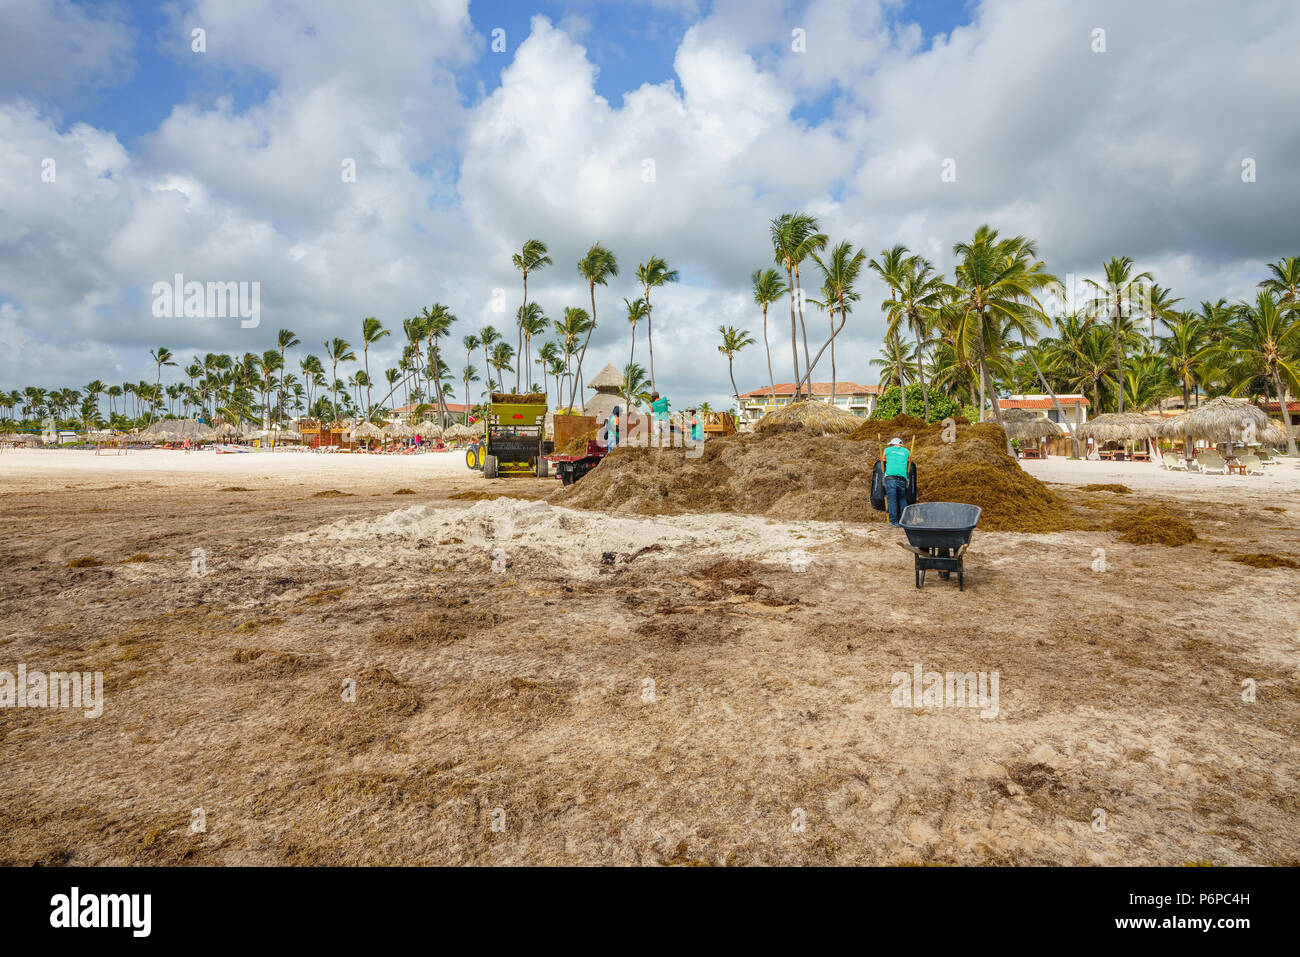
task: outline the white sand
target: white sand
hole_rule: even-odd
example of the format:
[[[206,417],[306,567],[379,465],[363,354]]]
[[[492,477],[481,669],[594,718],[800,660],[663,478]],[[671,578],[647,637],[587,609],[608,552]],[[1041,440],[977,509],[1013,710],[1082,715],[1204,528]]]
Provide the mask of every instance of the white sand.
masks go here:
[[[83,480],[101,475],[105,478],[147,480],[152,477],[181,476],[227,480],[290,479],[328,484],[333,478],[346,483],[432,476],[456,478],[477,475],[466,466],[464,451],[394,455],[281,451],[255,451],[239,454],[218,454],[212,451],[150,450],[98,455],[89,450],[42,449],[0,450],[0,478],[46,480],[65,478]]]
[[[1044,460],[1022,460],[1021,464],[1025,471],[1044,482],[1074,485],[1097,484],[1123,484],[1134,490],[1158,493],[1182,494],[1206,491],[1218,493],[1240,490],[1275,490],[1282,493],[1300,491],[1300,459],[1281,459],[1278,464],[1264,465],[1264,475],[1210,475],[1163,470],[1156,463],[1090,461],[1051,457]]]

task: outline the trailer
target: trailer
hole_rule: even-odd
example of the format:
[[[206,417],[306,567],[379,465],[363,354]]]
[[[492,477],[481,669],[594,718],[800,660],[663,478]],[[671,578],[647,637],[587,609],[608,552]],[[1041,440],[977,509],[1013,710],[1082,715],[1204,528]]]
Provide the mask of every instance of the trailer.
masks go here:
[[[545,456],[546,461],[550,463],[564,486],[572,485],[597,466],[609,451],[608,447],[593,439],[588,439],[585,451],[575,454],[550,454]]]
[[[548,463],[545,456],[552,451],[553,445],[544,439],[543,422],[547,408],[545,395],[541,393],[517,394],[493,393],[484,422],[484,436],[470,445],[465,455],[468,467],[481,470],[485,478],[531,476],[548,477]]]

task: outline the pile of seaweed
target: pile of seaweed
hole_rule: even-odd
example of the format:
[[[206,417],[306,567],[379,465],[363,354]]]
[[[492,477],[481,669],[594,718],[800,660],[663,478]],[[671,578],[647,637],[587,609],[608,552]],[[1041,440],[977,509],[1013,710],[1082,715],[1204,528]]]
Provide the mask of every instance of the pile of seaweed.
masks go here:
[[[992,531],[1046,532],[1090,527],[1067,504],[1027,473],[1007,451],[1006,433],[995,424],[929,423],[908,415],[888,420],[867,420],[846,435],[825,435],[796,423],[772,423],[761,433],[741,433],[709,440],[695,457],[689,450],[618,447],[581,481],[551,497],[555,504],[627,514],[654,515],[713,512],[756,514],[786,520],[877,522],[886,518],[870,506],[871,471],[884,443],[897,436],[910,448],[917,466],[918,500],[964,502],[982,507],[981,529]]]

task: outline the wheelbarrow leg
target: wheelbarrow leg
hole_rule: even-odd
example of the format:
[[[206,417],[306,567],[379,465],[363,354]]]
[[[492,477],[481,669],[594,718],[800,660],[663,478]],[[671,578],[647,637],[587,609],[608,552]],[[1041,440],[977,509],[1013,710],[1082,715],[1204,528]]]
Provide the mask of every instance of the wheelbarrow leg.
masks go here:
[[[915,562],[915,578],[916,588],[920,589],[924,583],[925,571],[922,567],[918,558]]]

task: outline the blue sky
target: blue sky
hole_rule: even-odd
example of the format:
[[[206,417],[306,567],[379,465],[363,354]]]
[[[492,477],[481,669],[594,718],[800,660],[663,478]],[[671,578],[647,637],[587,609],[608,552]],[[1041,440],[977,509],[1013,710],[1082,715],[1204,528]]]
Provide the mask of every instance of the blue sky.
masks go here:
[[[542,0],[472,0],[469,15],[483,42],[476,60],[456,72],[457,85],[463,103],[469,105],[500,87],[502,70],[510,63],[515,46],[527,36],[533,16],[543,14],[557,24],[583,27],[579,38],[599,70],[595,91],[617,105],[628,90],[674,79],[673,61],[685,31],[709,12],[713,4],[705,2],[696,9],[586,0],[547,3]],[[219,97],[229,97],[237,111],[264,100],[273,87],[271,79],[257,71],[192,70],[188,61],[189,34],[177,29],[162,5],[135,0],[128,5],[87,3],[88,8],[98,7],[120,19],[131,36],[134,64],[129,76],[119,83],[83,89],[53,105],[61,110],[64,127],[78,121],[114,131],[123,145],[133,146],[141,136],[154,131],[178,103],[212,104]],[[912,0],[890,9],[892,23],[918,23],[927,47],[937,34],[945,34],[972,21],[971,0]],[[835,99],[832,91],[799,107],[796,117],[814,124],[827,117]],[[505,29],[508,49],[504,55],[491,52],[492,30]],[[787,41],[789,27],[776,32],[773,45]],[[798,26],[799,18],[793,9],[788,18],[790,27]]]

